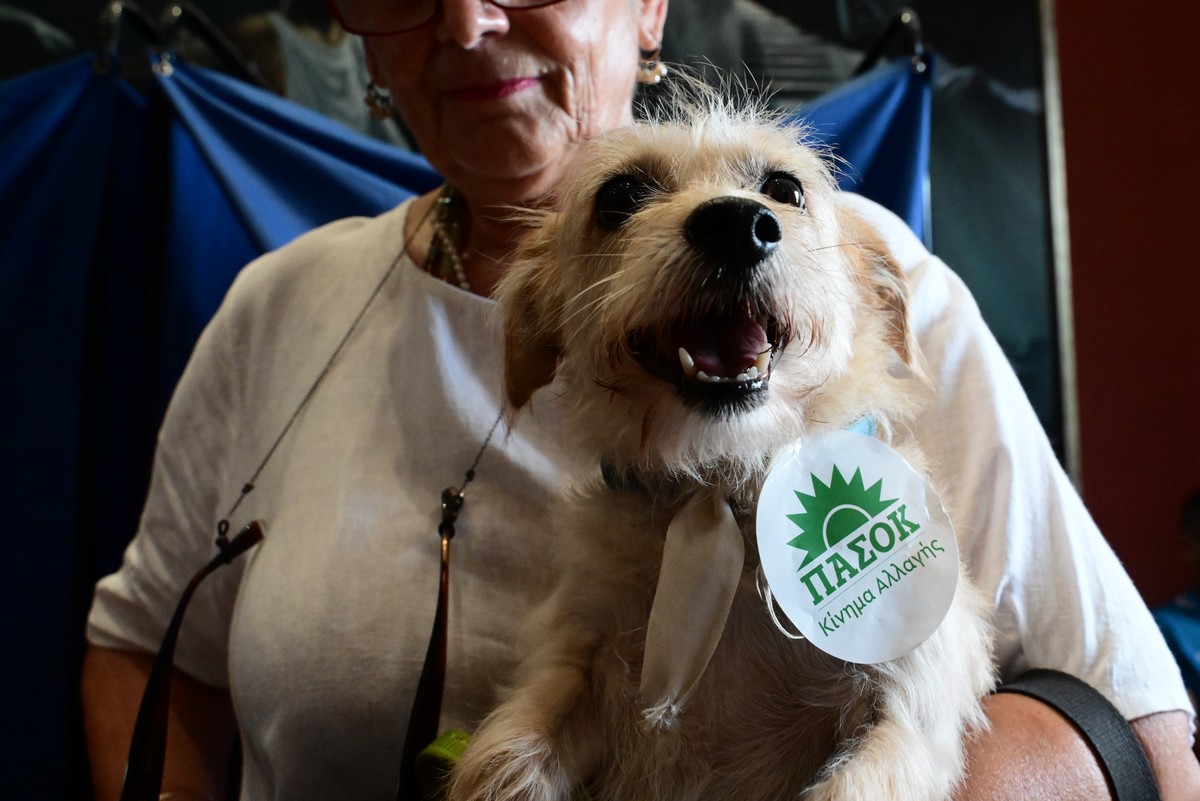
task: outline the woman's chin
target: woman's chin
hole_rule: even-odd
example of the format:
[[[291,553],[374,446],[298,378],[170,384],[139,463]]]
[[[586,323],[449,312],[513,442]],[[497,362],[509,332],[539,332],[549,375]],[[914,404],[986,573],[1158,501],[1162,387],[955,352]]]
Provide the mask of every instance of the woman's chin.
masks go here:
[[[556,147],[530,148],[496,148],[494,139],[490,147],[485,145],[477,149],[461,149],[457,151],[454,166],[448,165],[442,172],[468,199],[480,202],[515,204],[527,204],[552,191],[575,152],[574,143],[561,142]]]
[[[551,190],[574,155],[578,133],[576,123],[559,110],[551,108],[526,108],[519,112],[466,118],[444,119],[436,126],[438,134],[420,142],[423,153],[432,165],[471,200],[513,203],[526,202]]]

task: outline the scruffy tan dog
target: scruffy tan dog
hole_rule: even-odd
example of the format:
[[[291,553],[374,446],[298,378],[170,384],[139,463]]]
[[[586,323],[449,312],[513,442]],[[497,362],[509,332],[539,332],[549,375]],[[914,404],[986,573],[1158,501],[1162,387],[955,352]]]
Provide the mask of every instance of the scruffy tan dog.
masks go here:
[[[921,457],[901,432],[925,390],[906,313],[906,279],[863,223],[839,208],[836,187],[823,160],[763,110],[744,111],[704,97],[668,118],[622,130],[590,143],[555,212],[531,218],[535,228],[500,290],[507,332],[506,390],[514,410],[526,405],[537,388],[554,381],[555,403],[569,404],[580,436],[601,462],[605,479],[573,491],[559,520],[563,550],[558,588],[530,625],[526,654],[507,699],[486,719],[451,777],[450,799],[570,799],[579,787],[592,799],[853,799],[862,801],[946,799],[963,774],[963,738],[983,721],[978,701],[994,684],[983,603],[964,576],[947,617],[933,636],[907,655],[875,666],[847,663],[781,632],[760,592],[753,508],[769,459],[780,447],[873,417],[881,437],[918,465]],[[646,690],[646,638],[669,525],[701,494],[736,521],[745,557],[730,589],[731,607],[701,652],[697,680],[664,701]]]

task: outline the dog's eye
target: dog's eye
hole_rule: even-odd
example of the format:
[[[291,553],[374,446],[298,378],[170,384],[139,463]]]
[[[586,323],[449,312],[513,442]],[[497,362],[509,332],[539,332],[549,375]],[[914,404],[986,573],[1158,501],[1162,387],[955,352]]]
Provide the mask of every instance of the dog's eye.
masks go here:
[[[760,192],[776,202],[797,207],[803,211],[806,207],[805,197],[800,182],[793,177],[785,173],[771,173],[765,179]]]
[[[615,229],[619,227],[646,202],[652,192],[652,187],[643,180],[630,175],[618,175],[605,183],[597,193],[596,204],[596,219],[599,226],[605,229]]]

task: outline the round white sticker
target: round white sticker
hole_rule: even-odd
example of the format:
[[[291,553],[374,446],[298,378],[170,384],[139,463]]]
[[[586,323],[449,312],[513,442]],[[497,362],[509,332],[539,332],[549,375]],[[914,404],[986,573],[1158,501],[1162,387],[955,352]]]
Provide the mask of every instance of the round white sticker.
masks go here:
[[[958,579],[958,549],[952,525],[932,487],[898,453],[873,437],[842,431],[789,447],[775,456],[757,504],[757,539],[763,570],[775,600],[796,628],[815,646],[836,657],[856,663],[879,663],[905,655],[927,639],[943,620],[952,602]]]

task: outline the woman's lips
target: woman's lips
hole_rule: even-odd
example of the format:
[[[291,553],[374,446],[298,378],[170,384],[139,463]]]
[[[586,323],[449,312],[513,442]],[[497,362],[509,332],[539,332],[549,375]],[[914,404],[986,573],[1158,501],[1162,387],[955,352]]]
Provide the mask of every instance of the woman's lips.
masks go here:
[[[535,77],[522,77],[479,84],[448,91],[446,94],[453,99],[470,102],[476,102],[496,100],[504,98],[529,88],[537,84],[540,80]]]

